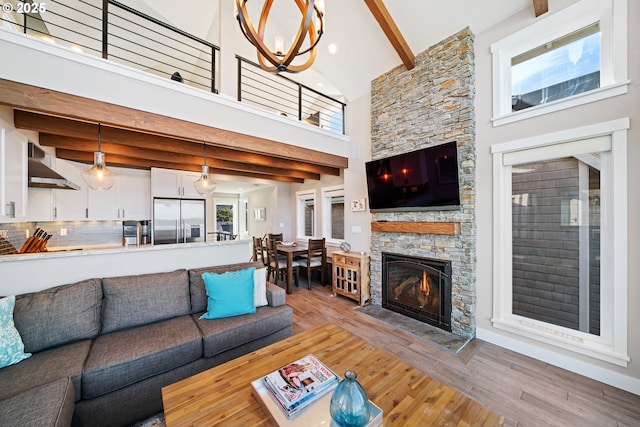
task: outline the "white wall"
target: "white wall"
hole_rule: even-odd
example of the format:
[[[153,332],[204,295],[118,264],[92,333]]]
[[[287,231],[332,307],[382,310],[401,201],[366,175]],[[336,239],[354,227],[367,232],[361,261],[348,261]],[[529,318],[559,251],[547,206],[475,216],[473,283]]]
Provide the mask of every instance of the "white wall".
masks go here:
[[[230,241],[213,244],[200,243],[181,245],[165,245],[142,248],[92,250],[41,254],[25,254],[0,258],[0,268],[2,279],[0,283],[0,296],[33,292],[52,287],[91,278],[97,278],[171,271],[183,268],[187,269],[191,268],[230,264],[249,261],[251,254],[251,247],[249,241]]]
[[[242,196],[248,198],[249,220],[249,236],[261,237],[270,232],[274,232],[277,220],[276,216],[277,212],[277,188],[274,184],[274,186],[246,193]],[[256,221],[254,217],[254,211],[259,208],[265,208],[265,221]]]
[[[628,94],[559,112],[497,127],[492,127],[492,66],[490,50],[491,44],[535,22],[533,15],[530,10],[526,10],[477,35],[475,40],[476,86],[477,200],[487,201],[477,204],[478,253],[477,266],[477,335],[481,338],[593,378],[640,394],[640,310],[636,307],[640,297],[640,263],[636,262],[640,257],[640,225],[636,219],[640,210],[640,193],[636,188],[640,178],[640,169],[636,166],[640,158],[640,130],[638,126],[640,99],[640,49],[635,41],[640,39],[640,2],[628,1],[628,57],[630,86]],[[493,216],[492,207],[492,161],[490,145],[621,118],[631,117],[631,128],[628,134],[628,183],[630,191],[628,197],[628,280],[628,352],[631,359],[626,369],[494,329],[491,322],[493,282],[492,263]],[[560,1],[552,4],[551,14],[558,10],[559,5],[567,5],[576,1]]]
[[[348,107],[347,122],[347,132],[350,136],[349,151],[349,167],[344,171],[345,201],[345,240],[350,243],[352,251],[363,252],[370,252],[371,242],[371,215],[369,211],[365,171],[365,162],[371,160],[371,119],[370,115],[371,103],[371,95],[367,94],[355,100],[351,101]],[[363,212],[351,212],[350,207],[351,200],[366,198],[366,204],[367,210]]]

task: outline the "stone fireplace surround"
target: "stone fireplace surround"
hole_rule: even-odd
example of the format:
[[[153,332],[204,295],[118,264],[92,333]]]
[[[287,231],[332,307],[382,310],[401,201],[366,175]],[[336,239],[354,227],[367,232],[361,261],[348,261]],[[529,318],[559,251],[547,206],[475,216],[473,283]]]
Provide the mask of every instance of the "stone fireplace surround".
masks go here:
[[[451,261],[451,331],[456,335],[467,338],[475,337],[476,267],[475,181],[474,79],[473,35],[467,27],[416,56],[416,66],[412,71],[400,66],[372,81],[371,124],[372,160],[451,141],[457,141],[461,207],[452,211],[390,212],[372,213],[371,258],[371,291],[373,304],[380,305],[382,300],[382,252]]]

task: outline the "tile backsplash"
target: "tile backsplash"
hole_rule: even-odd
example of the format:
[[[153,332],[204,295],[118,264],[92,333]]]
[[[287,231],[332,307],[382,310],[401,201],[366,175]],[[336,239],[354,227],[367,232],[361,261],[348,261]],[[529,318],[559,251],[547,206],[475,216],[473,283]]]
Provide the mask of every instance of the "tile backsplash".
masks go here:
[[[50,222],[32,222],[10,223],[0,224],[0,236],[6,233],[6,240],[10,243],[19,251],[22,246],[28,237],[31,235],[39,228],[52,235],[51,239],[47,242],[47,247],[54,247],[122,244],[122,221],[54,221]]]

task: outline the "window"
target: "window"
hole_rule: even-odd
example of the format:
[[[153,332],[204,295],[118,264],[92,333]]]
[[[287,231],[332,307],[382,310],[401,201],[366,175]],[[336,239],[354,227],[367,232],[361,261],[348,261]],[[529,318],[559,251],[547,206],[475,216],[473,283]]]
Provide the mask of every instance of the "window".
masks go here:
[[[600,21],[596,23],[517,56],[511,59],[512,93],[512,111],[517,111],[550,102],[595,89],[600,88],[600,56],[601,46]]]
[[[493,124],[496,126],[627,93],[627,6],[625,0],[582,0],[492,45],[493,69]]]
[[[238,201],[234,199],[215,199],[215,203],[216,231],[216,240],[230,240],[237,236],[239,231],[238,222]]]
[[[327,242],[336,243],[344,239],[344,188],[341,184],[340,186],[326,187],[322,189],[322,198],[323,212],[322,216],[323,230],[323,237],[325,237]]]
[[[315,236],[316,212],[316,190],[310,190],[308,191],[300,191],[296,193],[297,201],[296,217],[297,219],[297,238],[310,238]]]
[[[615,121],[493,146],[494,166],[494,237],[496,244],[494,250],[494,303],[493,326],[622,366],[627,364],[627,341],[626,178],[626,130],[629,126],[629,119]]]
[[[240,210],[239,208],[239,216],[240,218],[238,222],[239,226],[239,235],[241,239],[245,239],[249,237],[249,206],[248,199],[242,197],[239,201]]]

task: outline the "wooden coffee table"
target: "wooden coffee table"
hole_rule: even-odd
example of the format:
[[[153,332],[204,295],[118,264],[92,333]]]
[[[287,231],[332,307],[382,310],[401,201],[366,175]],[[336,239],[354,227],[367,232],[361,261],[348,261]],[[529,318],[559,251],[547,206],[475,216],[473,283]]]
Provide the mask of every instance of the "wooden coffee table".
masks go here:
[[[418,426],[427,425],[466,426],[501,426],[505,420],[501,415],[483,406],[466,396],[435,380],[388,353],[374,348],[363,340],[334,324],[326,323],[163,388],[162,395],[167,427],[184,426],[267,426],[271,424],[267,415],[252,395],[252,381],[310,353],[315,355],[342,377],[347,369],[355,370],[359,381],[365,390],[369,399],[382,408],[384,415],[383,426]]]

